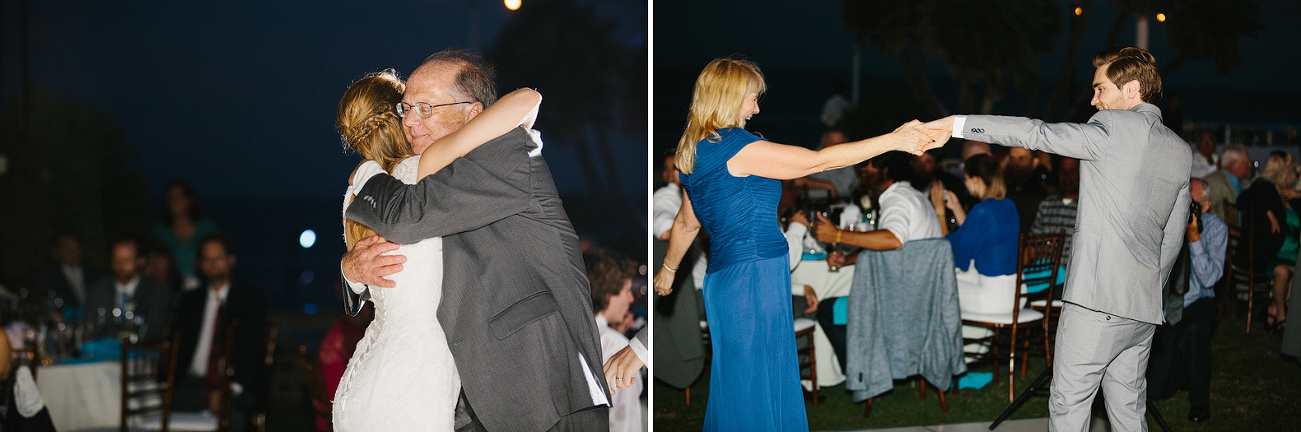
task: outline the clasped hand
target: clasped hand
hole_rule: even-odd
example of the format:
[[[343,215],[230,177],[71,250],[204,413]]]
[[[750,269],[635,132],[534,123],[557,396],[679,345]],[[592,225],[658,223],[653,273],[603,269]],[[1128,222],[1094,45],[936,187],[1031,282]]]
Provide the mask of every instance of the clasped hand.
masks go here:
[[[952,124],[953,116],[942,118],[925,124],[915,119],[898,127],[893,133],[899,135],[903,143],[898,149],[915,155],[919,155],[929,150],[942,147],[952,137]]]

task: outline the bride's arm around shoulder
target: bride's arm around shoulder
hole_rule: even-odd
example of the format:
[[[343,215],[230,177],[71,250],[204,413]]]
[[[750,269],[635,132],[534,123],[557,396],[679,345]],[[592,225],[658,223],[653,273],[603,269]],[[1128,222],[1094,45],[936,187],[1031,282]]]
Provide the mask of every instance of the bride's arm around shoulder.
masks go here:
[[[439,139],[421,154],[418,178],[437,172],[457,158],[465,155],[479,146],[518,127],[531,128],[537,116],[542,97],[537,91],[527,88],[521,88],[503,96],[495,103],[466,123],[462,128]]]

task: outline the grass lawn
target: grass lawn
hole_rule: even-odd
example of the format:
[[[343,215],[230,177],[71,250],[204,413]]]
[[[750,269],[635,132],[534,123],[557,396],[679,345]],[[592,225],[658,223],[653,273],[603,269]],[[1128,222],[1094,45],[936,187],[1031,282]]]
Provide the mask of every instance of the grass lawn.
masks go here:
[[[1230,317],[1221,321],[1213,337],[1213,375],[1211,383],[1211,420],[1198,424],[1186,421],[1188,406],[1186,392],[1181,391],[1169,400],[1155,401],[1158,408],[1174,431],[1301,431],[1301,367],[1295,362],[1281,359],[1279,355],[1280,336],[1268,334],[1255,325],[1251,334],[1245,334],[1245,319]],[[843,385],[820,389],[827,399],[817,406],[805,403],[811,430],[836,430],[986,421],[991,422],[1009,405],[1007,379],[978,390],[965,389],[948,395],[949,413],[942,413],[933,387],[928,389],[926,401],[919,398],[918,381],[897,381],[893,392],[887,393],[874,403],[870,418],[863,419],[864,404],[853,404]],[[655,382],[652,410],[655,431],[699,431],[703,422],[709,382],[708,368],[692,388],[690,406],[684,404],[684,391]],[[1047,397],[1031,398],[1011,418],[1047,417]],[[1033,359],[1025,376],[1016,380],[1018,393],[1045,369],[1043,358]],[[1149,430],[1160,431],[1159,426],[1149,417]]]

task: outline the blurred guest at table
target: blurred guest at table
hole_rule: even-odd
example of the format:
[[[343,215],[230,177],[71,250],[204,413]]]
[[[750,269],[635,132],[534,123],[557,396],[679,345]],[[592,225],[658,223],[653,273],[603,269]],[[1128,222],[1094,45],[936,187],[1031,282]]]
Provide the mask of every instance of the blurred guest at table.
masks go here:
[[[1067,157],[1062,157],[1058,160],[1056,172],[1060,193],[1049,196],[1041,201],[1028,234],[1035,235],[1056,234],[1064,230],[1065,234],[1061,256],[1061,266],[1068,269],[1072,238],[1075,228],[1075,224],[1078,207],[1080,180],[1079,159]],[[1060,292],[1054,292],[1054,298],[1060,298]]]
[[[969,139],[964,141],[963,146],[963,152],[962,156],[964,161],[978,154],[984,154],[994,156],[988,143],[980,141],[972,140]]]
[[[962,146],[962,159],[964,162],[971,157],[977,154],[985,154],[993,156],[989,143],[973,140],[964,140]],[[964,175],[963,168],[963,164],[959,164],[950,168],[948,172],[957,179]]]
[[[1216,323],[1217,309],[1215,302],[1214,284],[1222,277],[1228,241],[1228,228],[1219,217],[1207,212],[1210,202],[1210,196],[1203,180],[1194,177],[1190,183],[1191,194],[1199,211],[1189,223],[1184,234],[1188,243],[1187,291],[1172,302],[1167,302],[1165,323],[1157,327],[1152,344],[1152,352],[1147,371],[1150,398],[1159,400],[1171,397],[1177,390],[1187,388],[1190,406],[1188,421],[1201,422],[1210,418],[1211,335]],[[1171,274],[1170,279],[1186,276]]]
[[[172,254],[173,261],[183,278],[183,286],[187,290],[199,287],[199,281],[193,259],[197,252],[198,240],[209,233],[217,231],[217,226],[213,221],[204,217],[194,189],[190,184],[182,180],[171,180],[165,187],[166,207],[162,222],[153,228],[152,235],[166,244]]]
[[[1250,269],[1262,279],[1274,274],[1276,280],[1274,286],[1275,299],[1267,306],[1266,327],[1272,329],[1285,319],[1284,303],[1286,299],[1286,289],[1290,285],[1291,265],[1295,262],[1299,224],[1294,207],[1301,204],[1295,200],[1301,196],[1293,187],[1298,180],[1296,159],[1289,154],[1281,151],[1274,151],[1269,156],[1260,174],[1238,198],[1237,205],[1244,213],[1249,213],[1252,220],[1242,222],[1249,225],[1251,241],[1240,241],[1234,255],[1235,264],[1246,269],[1249,258],[1254,258],[1254,267]],[[1286,261],[1290,255],[1292,261]],[[1291,250],[1284,250],[1285,245]]]
[[[1032,151],[1021,147],[1011,147],[1005,160],[1006,166],[1003,174],[1007,187],[1007,198],[1012,200],[1017,209],[1020,220],[1020,231],[1029,231],[1040,202],[1047,197],[1048,193],[1041,180],[1041,171],[1039,164]]]
[[[912,187],[910,180],[913,176],[911,156],[901,152],[891,152],[872,158],[863,169],[865,177],[868,181],[869,192],[876,196],[880,206],[877,230],[864,232],[845,231],[838,229],[836,225],[819,214],[813,229],[819,241],[826,243],[841,243],[873,250],[891,250],[900,248],[910,240],[941,237],[942,231],[935,210],[927,196]],[[832,262],[832,257],[828,256],[828,265],[840,266],[853,264],[857,256],[841,256],[835,259],[842,261]]]
[[[977,155],[965,161],[965,187],[981,202],[972,207],[970,214],[966,214],[954,193],[937,184],[929,191],[934,208],[946,208],[954,213],[959,229],[946,235],[951,245],[957,272],[958,291],[962,313],[1001,314],[1011,311],[1012,303],[1007,301],[1012,298],[1016,287],[1016,261],[1019,244],[1018,217],[1015,205],[1006,196],[1006,189],[997,162],[989,155]]]
[[[598,247],[584,253],[584,261],[591,288],[591,299],[602,344],[603,362],[607,361],[619,351],[629,346],[629,339],[624,333],[631,323],[632,317],[629,307],[635,299],[631,291],[632,279],[637,273],[637,262]],[[609,411],[609,430],[613,432],[640,432],[643,426],[640,397],[644,383],[641,372],[627,376],[618,376],[612,388],[612,405]]]
[[[1216,145],[1213,132],[1209,130],[1201,130],[1198,135],[1198,140],[1194,147],[1194,151],[1191,157],[1191,172],[1193,177],[1201,178],[1209,175],[1216,171],[1216,167],[1219,161],[1219,156],[1215,154]]]
[[[1227,222],[1239,223],[1243,221],[1229,221],[1225,219],[1223,204],[1226,200],[1231,204],[1235,204],[1238,197],[1246,187],[1247,178],[1250,173],[1251,165],[1247,149],[1240,145],[1227,145],[1219,160],[1220,168],[1209,175],[1203,177],[1207,182],[1211,202],[1209,211]]]
[[[322,340],[319,355],[328,395],[336,394],[337,388],[349,362],[355,351],[357,343],[362,339],[366,329],[375,316],[374,306],[372,302],[365,302],[359,312],[354,316],[345,314],[342,318],[337,318]],[[327,419],[317,418],[317,430],[322,431],[331,430]]]
[[[820,118],[820,123],[824,129],[830,129],[836,127],[843,120],[846,115],[854,109],[855,105],[849,98],[845,96],[846,90],[844,81],[837,79],[830,84],[828,99],[824,102]]]
[[[93,326],[95,338],[117,338],[125,331],[134,333],[142,338],[163,337],[169,334],[169,321],[171,317],[171,292],[159,283],[143,276],[140,271],[145,261],[139,252],[139,242],[134,239],[121,239],[112,244],[110,257],[112,276],[100,280],[90,288],[86,305],[85,322]]]
[[[818,240],[825,243],[840,243],[878,251],[900,249],[909,241],[943,236],[936,209],[925,195],[911,186],[910,181],[913,175],[910,155],[898,152],[891,152],[872,158],[862,170],[870,193],[876,196],[879,203],[878,229],[865,232],[843,231],[820,214],[812,229]],[[834,324],[834,304],[839,297],[819,299],[818,319],[844,369],[846,358],[846,326]],[[837,253],[828,254],[827,265],[838,268],[857,263],[858,254],[845,255]]]
[[[149,239],[142,244],[143,254],[145,261],[142,271],[144,276],[158,282],[169,289],[169,292],[173,294],[173,299],[176,299],[183,287],[184,279],[173,261],[170,250],[158,239]]]
[[[262,406],[268,377],[265,368],[265,302],[262,292],[257,288],[232,278],[232,273],[236,260],[229,239],[220,233],[210,233],[198,240],[196,261],[204,279],[203,289],[184,292],[176,305],[175,329],[180,335],[177,362],[177,374],[172,407],[180,411],[216,410],[221,392],[219,387],[225,349],[231,349],[233,374],[230,378],[230,390],[232,394],[230,425],[232,431],[245,430],[251,414]],[[237,322],[233,347],[225,347],[228,328]]]
[[[103,273],[85,263],[80,243],[76,237],[68,233],[61,233],[56,236],[52,253],[53,260],[39,269],[34,281],[32,294],[38,299],[48,299],[52,295],[60,300],[67,313],[63,316],[70,319],[80,319],[83,307],[86,301],[88,286],[103,278]]]
[[[794,180],[794,185],[798,188],[806,188],[809,194],[808,198],[814,199],[833,198],[850,198],[859,184],[855,167],[848,166],[815,173],[805,177]],[[827,149],[848,142],[846,136],[843,131],[836,129],[830,129],[823,133],[817,150]]]
[[[813,151],[796,146],[780,145],[760,138],[743,129],[751,116],[759,113],[758,96],[767,89],[757,66],[745,60],[715,59],[703,70],[695,84],[687,125],[677,148],[676,162],[684,188],[683,205],[675,220],[666,257],[653,282],[660,295],[671,293],[674,274],[702,226],[709,233],[711,252],[704,290],[713,354],[710,372],[709,398],[704,421],[704,430],[808,430],[808,423],[801,394],[791,307],[789,257],[776,212],[782,188],[780,180],[803,177],[816,172],[845,167],[891,150],[919,151],[931,138],[919,134],[911,121],[888,135]]]

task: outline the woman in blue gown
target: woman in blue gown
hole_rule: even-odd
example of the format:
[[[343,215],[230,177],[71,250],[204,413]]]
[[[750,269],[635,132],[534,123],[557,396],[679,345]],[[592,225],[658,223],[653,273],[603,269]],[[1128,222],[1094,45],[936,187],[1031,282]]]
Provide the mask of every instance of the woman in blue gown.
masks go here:
[[[919,154],[933,140],[918,128],[916,119],[889,134],[815,151],[801,147],[776,144],[757,137],[744,129],[747,120],[759,111],[757,99],[767,87],[757,66],[745,60],[715,59],[702,72],[696,82],[686,128],[677,148],[676,160],[684,190],[682,206],[675,219],[664,264],[655,277],[654,286],[661,296],[670,292],[674,275],[687,249],[703,226],[709,236],[711,252],[703,289],[713,352],[704,430],[769,431],[808,430],[799,381],[790,294],[790,268],[786,242],[780,230],[776,210],[781,191],[780,181],[852,165],[893,149]]]
[[[931,191],[932,202],[937,210],[945,208],[952,210],[959,226],[957,230],[946,235],[951,244],[957,270],[959,299],[963,314],[1007,314],[1012,312],[1014,292],[1016,288],[1016,260],[1019,247],[1019,216],[1016,208],[1010,199],[1006,199],[1006,186],[996,161],[990,155],[980,154],[967,159],[964,165],[965,185],[972,195],[981,200],[967,214],[952,191],[945,191],[938,181]],[[941,227],[947,230],[946,224],[941,223]]]

